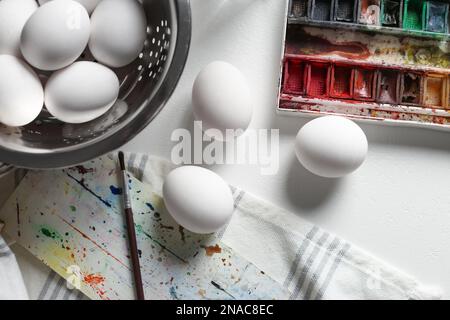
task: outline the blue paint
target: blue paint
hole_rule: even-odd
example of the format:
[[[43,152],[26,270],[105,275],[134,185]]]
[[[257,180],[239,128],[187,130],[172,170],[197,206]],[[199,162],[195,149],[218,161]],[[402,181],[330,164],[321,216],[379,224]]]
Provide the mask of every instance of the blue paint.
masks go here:
[[[169,290],[171,297],[176,300],[179,300],[178,296],[177,296],[175,288],[172,286]]]
[[[149,203],[146,203],[146,204],[153,212],[155,210],[153,206]]]
[[[122,193],[122,188],[113,186],[112,184],[110,187],[110,189],[112,194],[117,195],[121,195]]]
[[[90,189],[88,187],[84,182],[84,179],[78,180],[68,173],[66,171],[67,176],[79,184],[84,189],[95,197],[105,205],[108,207],[111,207],[111,204],[107,201],[103,199],[98,195]]]

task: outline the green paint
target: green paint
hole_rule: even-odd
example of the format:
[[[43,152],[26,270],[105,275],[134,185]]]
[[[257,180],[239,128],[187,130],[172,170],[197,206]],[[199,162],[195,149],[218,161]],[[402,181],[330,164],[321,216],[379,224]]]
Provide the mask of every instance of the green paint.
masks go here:
[[[44,227],[43,225],[40,229],[40,232],[44,235],[49,238],[61,240],[62,242],[62,238],[60,234],[56,231],[49,227]]]
[[[404,29],[413,30],[419,30],[419,31],[423,30],[423,18],[426,13],[426,2],[421,0],[405,0],[404,4],[403,27]]]
[[[47,229],[45,228],[41,228],[41,232],[46,236],[49,237],[54,238],[53,234]]]
[[[71,211],[75,212],[76,211],[76,207],[72,205],[70,205],[70,207]]]

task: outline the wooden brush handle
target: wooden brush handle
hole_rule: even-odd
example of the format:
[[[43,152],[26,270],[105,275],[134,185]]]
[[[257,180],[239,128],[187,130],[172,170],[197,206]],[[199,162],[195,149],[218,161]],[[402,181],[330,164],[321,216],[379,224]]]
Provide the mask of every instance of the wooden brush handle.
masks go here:
[[[142,280],[138,251],[136,237],[134,222],[133,215],[131,208],[125,208],[125,212],[129,243],[131,255],[132,264],[135,283],[136,292],[138,300],[145,300],[145,298]]]

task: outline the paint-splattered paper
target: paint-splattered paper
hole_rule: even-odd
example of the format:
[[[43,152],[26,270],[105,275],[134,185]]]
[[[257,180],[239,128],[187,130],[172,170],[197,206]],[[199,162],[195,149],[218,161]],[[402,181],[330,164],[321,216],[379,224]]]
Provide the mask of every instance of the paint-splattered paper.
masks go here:
[[[29,172],[2,209],[7,220],[5,230],[21,245],[71,283],[80,285],[80,290],[92,299],[134,299],[134,287],[122,209],[122,191],[119,185],[119,173],[114,160],[106,156],[77,167],[63,170]],[[175,222],[165,210],[162,199],[146,185],[129,175],[128,186],[131,192],[146,299],[284,299],[289,296],[283,287],[219,240],[216,235],[196,235],[185,230]]]

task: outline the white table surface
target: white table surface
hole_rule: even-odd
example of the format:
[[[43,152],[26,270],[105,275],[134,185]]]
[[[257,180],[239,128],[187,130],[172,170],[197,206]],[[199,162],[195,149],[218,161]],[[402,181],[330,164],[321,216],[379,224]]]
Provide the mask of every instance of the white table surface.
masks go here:
[[[222,165],[211,168],[229,182],[312,221],[350,241],[394,266],[412,275],[425,284],[440,285],[446,292],[446,297],[450,299],[450,133],[414,128],[362,125],[369,141],[369,153],[366,161],[358,171],[344,179],[336,180],[323,179],[310,174],[297,162],[293,150],[294,137],[301,126],[306,122],[305,118],[281,116],[276,113],[276,101],[281,39],[283,27],[284,0],[192,0],[193,22],[193,38],[186,68],[177,88],[166,107],[144,131],[123,149],[130,151],[145,152],[168,158],[175,143],[170,141],[171,132],[178,127],[192,130],[191,93],[193,80],[202,67],[214,60],[225,60],[240,68],[250,82],[254,97],[255,111],[251,128],[280,128],[280,168],[278,174],[271,176],[262,176],[257,165]]]

